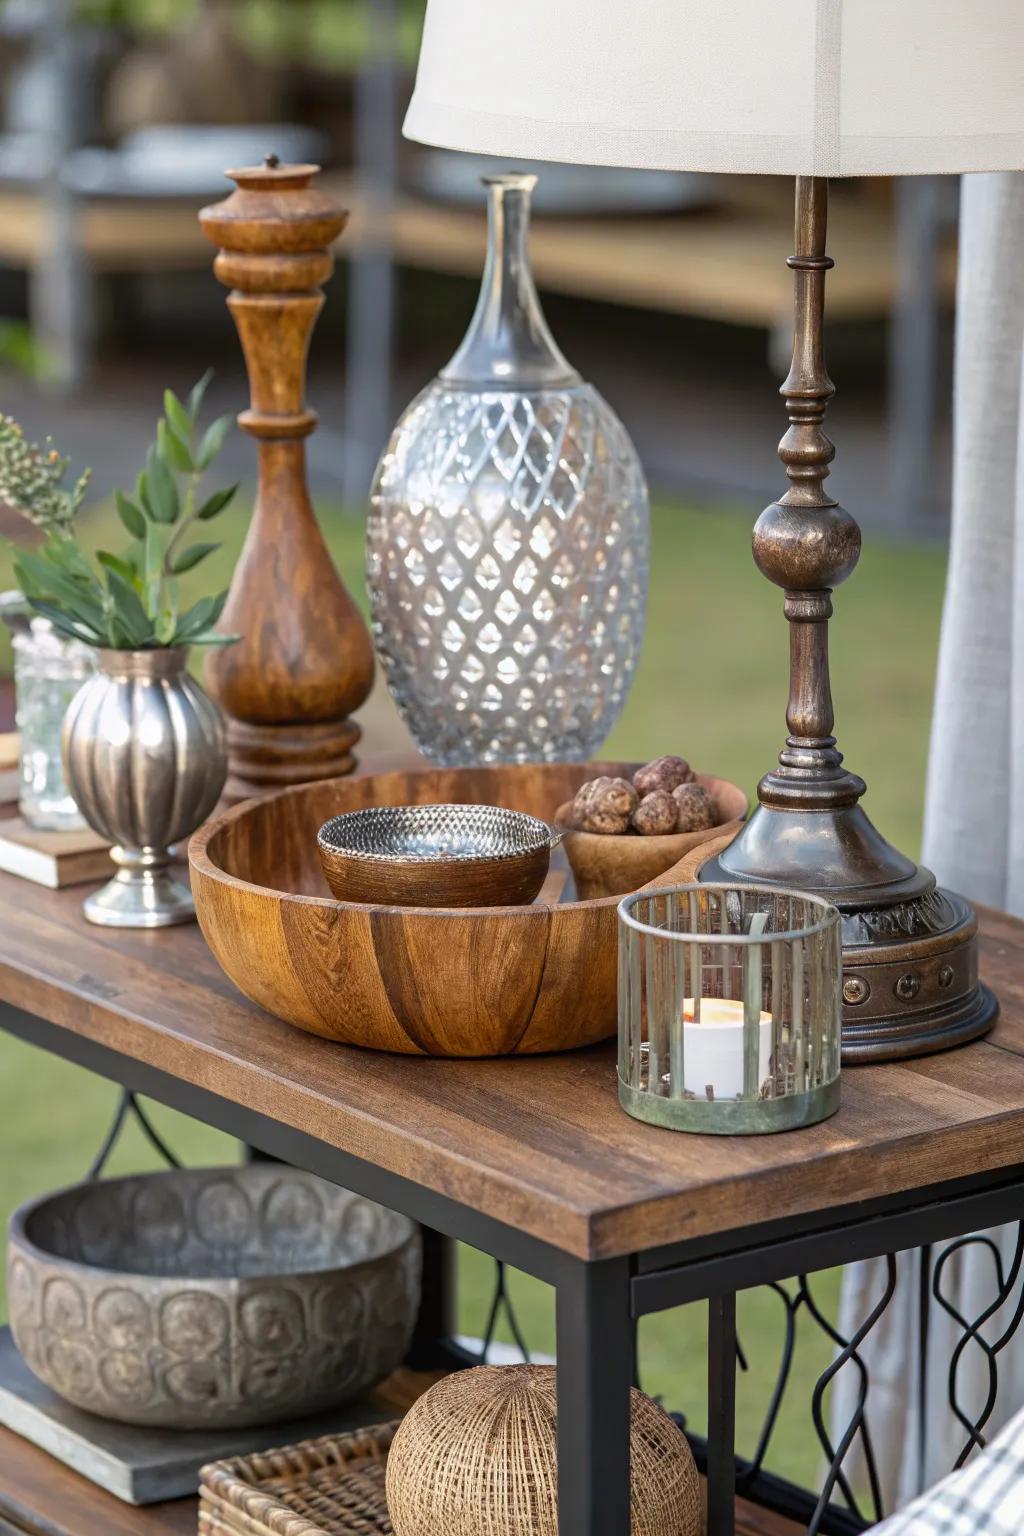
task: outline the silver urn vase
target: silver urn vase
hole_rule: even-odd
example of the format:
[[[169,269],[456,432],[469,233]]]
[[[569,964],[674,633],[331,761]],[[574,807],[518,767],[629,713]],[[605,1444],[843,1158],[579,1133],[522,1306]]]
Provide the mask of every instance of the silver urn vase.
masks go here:
[[[489,242],[480,298],[465,340],[447,367],[413,402],[398,422],[375,475],[368,526],[367,568],[375,643],[393,698],[418,745],[429,758],[446,765],[588,758],[595,755],[621,711],[634,673],[643,638],[648,578],[649,510],[644,476],[630,437],[606,401],[568,364],[551,335],[537,299],[527,253],[530,196],[535,176],[488,177]]]
[[[64,719],[63,742],[65,769],[72,794],[88,824],[111,843],[117,873],[108,884],[85,900],[84,911],[89,920],[100,925],[131,928],[162,927],[191,920],[195,914],[190,890],[171,876],[172,847],[196,830],[216,805],[226,779],[227,761],[223,724],[219,711],[187,669],[187,647],[132,651],[98,650],[96,673],[75,696]]]

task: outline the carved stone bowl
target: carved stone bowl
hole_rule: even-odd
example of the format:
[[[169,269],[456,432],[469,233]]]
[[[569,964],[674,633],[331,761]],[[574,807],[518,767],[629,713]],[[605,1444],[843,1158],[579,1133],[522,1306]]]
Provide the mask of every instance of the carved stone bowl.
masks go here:
[[[76,1186],[20,1207],[11,1220],[8,1254],[9,1317],[15,1342],[30,1369],[61,1397],[97,1415],[127,1423],[187,1429],[255,1425],[326,1409],[367,1389],[400,1365],[408,1346],[419,1302],[420,1244],[418,1229],[408,1218],[303,1172],[277,1165],[257,1164],[203,1171],[179,1170]]]

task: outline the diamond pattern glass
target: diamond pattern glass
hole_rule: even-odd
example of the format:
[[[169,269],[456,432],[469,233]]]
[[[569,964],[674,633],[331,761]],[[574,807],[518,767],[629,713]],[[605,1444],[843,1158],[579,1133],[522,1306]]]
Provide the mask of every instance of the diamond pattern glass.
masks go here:
[[[368,574],[376,645],[393,697],[419,747],[430,759],[455,766],[480,762],[580,759],[595,755],[623,707],[643,639],[648,573],[648,503],[643,473],[631,441],[612,409],[566,362],[547,328],[530,275],[526,244],[531,176],[488,180],[490,240],[480,300],[464,342],[447,368],[407,409],[395,429],[374,478],[368,532]]]
[[[480,392],[434,381],[399,421],[374,480],[369,526],[368,563],[375,641],[394,698],[418,745],[432,759],[446,764],[587,758],[598,750],[623,706],[642,644],[648,573],[648,507],[642,471],[624,427],[596,391],[586,384],[526,393]]]

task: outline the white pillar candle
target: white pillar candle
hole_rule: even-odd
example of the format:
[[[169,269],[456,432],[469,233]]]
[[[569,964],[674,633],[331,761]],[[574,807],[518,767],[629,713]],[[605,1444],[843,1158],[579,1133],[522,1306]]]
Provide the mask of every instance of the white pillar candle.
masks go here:
[[[693,999],[684,999],[682,1016],[684,1077],[684,1089],[700,1098],[735,1099],[744,1093],[744,1003],[739,999],[701,998],[700,1019],[696,1020]],[[772,1034],[772,1018],[770,1013],[759,1011],[758,1088],[769,1075]]]

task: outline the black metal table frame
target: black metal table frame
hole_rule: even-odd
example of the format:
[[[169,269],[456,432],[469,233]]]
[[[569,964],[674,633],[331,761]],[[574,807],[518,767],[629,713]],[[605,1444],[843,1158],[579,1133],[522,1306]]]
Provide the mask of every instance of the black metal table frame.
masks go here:
[[[736,1293],[748,1287],[915,1248],[1024,1217],[1024,1164],[802,1217],[793,1217],[608,1259],[582,1260],[511,1226],[195,1084],[29,1013],[0,1003],[0,1026],[13,1035],[191,1116],[270,1156],[314,1173],[405,1213],[425,1227],[424,1299],[409,1362],[420,1367],[467,1358],[454,1350],[452,1239],[463,1241],[554,1286],[556,1299],[560,1536],[626,1536],[629,1530],[629,1388],[636,1375],[636,1324],[643,1315],[701,1299],[708,1302],[708,1438],[700,1453],[708,1478],[708,1536],[732,1536],[737,1475],[746,1468],[735,1455]],[[757,1469],[742,1485],[745,1497],[806,1521],[817,1531],[844,1530],[844,1518],[821,1499]]]

